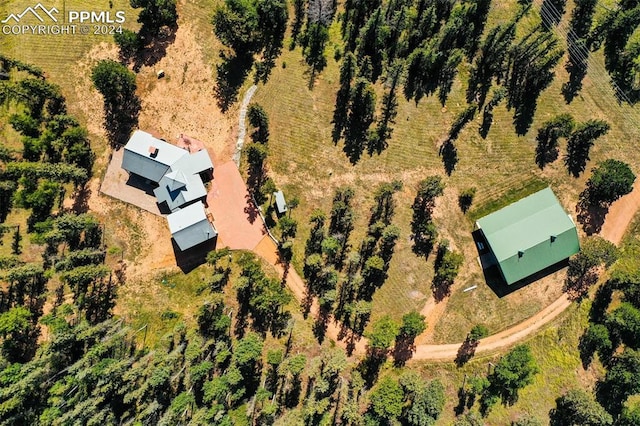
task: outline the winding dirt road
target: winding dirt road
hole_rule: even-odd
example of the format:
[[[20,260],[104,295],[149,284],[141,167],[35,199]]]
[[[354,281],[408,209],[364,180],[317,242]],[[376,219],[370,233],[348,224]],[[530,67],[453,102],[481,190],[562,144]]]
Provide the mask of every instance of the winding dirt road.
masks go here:
[[[556,318],[570,306],[571,302],[565,293],[560,298],[530,318],[508,329],[490,336],[480,341],[475,353],[492,352],[512,345],[531,335]],[[611,206],[604,225],[600,233],[602,237],[618,245],[636,212],[640,207],[640,182],[638,182],[631,193],[617,201]],[[450,361],[455,359],[462,342],[449,344],[427,344],[417,345],[411,360]],[[270,238],[266,237],[252,250],[275,267],[281,277],[284,272],[282,265],[278,263],[277,248]],[[306,294],[306,288],[304,282],[294,269],[290,268],[287,274],[286,284],[298,300],[302,301]],[[430,299],[420,313],[429,319],[429,324],[434,324],[445,309],[447,301],[435,303]],[[338,323],[331,321],[328,326],[325,336],[335,341],[340,346],[346,348],[345,342],[338,339],[340,329]],[[353,354],[362,356],[366,351],[366,339],[362,338],[357,342]],[[315,316],[318,311],[316,302],[311,308],[311,314]]]

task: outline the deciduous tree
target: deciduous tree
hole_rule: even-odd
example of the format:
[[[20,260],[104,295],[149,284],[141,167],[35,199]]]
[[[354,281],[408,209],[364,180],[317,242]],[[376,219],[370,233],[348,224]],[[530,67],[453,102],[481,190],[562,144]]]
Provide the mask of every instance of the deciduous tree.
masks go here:
[[[512,349],[508,354],[501,358],[488,378],[490,383],[490,394],[498,396],[506,403],[511,404],[517,401],[519,390],[532,383],[534,377],[539,371],[537,363],[531,352],[529,346],[521,344]]]
[[[104,98],[105,126],[113,144],[124,144],[132,129],[137,125],[140,108],[140,102],[136,94],[136,76],[124,66],[113,60],[100,60],[93,69],[91,77],[94,85]]]
[[[580,389],[572,389],[556,399],[556,408],[552,409],[549,414],[551,426],[584,426],[608,426],[612,424],[613,420],[610,414],[590,395],[586,392]]]
[[[631,192],[635,181],[635,176],[628,164],[618,160],[611,159],[607,159],[594,168],[591,176],[587,182],[587,186],[585,190],[580,196],[591,205],[602,205],[607,206],[623,196]]]

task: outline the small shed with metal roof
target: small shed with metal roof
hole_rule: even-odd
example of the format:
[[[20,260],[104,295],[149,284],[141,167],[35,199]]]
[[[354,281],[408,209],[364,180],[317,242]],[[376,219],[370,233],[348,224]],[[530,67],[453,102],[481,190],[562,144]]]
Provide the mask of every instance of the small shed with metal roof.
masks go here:
[[[275,202],[277,214],[281,215],[285,213],[288,209],[284,195],[282,190],[280,190],[273,193],[274,199],[275,197]]]
[[[181,251],[184,251],[214,238],[217,236],[217,231],[207,217],[204,204],[200,201],[190,205],[168,215],[167,219],[172,236]]]
[[[546,188],[478,220],[476,225],[482,232],[496,261],[501,274],[508,286],[515,283],[562,261],[577,253],[580,249],[575,223],[562,207],[551,189]]]

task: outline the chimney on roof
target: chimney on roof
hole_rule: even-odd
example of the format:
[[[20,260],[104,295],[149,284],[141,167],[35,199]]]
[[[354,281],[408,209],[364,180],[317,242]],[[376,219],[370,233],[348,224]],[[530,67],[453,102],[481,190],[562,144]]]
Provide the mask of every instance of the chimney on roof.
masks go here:
[[[150,146],[148,150],[151,157],[154,158],[156,157],[158,152],[158,148],[152,145],[153,146]]]

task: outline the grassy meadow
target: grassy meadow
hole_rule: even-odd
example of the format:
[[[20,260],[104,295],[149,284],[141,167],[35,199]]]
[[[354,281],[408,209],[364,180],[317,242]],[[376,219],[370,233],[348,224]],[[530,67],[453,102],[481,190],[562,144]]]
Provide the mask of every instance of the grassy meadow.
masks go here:
[[[331,121],[338,84],[339,64],[333,57],[342,50],[338,23],[333,24],[326,53],[328,65],[309,89],[309,73],[299,48],[288,50],[288,40],[267,84],[260,85],[253,100],[263,106],[270,117],[269,173],[288,197],[299,196],[301,205],[291,213],[299,224],[294,250],[294,264],[301,273],[305,240],[309,233],[308,216],[317,207],[328,213],[335,189],[350,184],[355,190],[356,229],[350,242],[356,249],[364,235],[376,185],[398,179],[405,184],[396,196],[397,206],[394,221],[402,230],[386,283],[375,293],[372,320],[390,313],[396,320],[409,311],[422,308],[431,295],[434,254],[425,260],[412,254],[410,236],[411,205],[418,181],[429,175],[440,174],[446,185],[445,194],[438,199],[434,217],[441,239],[447,239],[452,248],[463,253],[466,258],[446,309],[429,342],[460,342],[473,325],[483,322],[493,334],[534,314],[560,294],[564,270],[500,299],[485,283],[471,236],[475,220],[549,184],[569,213],[575,218],[575,204],[591,169],[598,161],[613,157],[628,162],[636,174],[640,173],[640,152],[634,147],[639,136],[640,114],[637,107],[618,104],[608,83],[602,53],[594,53],[580,95],[567,106],[559,90],[567,78],[563,59],[556,69],[556,79],[539,99],[534,122],[526,136],[516,136],[511,112],[502,104],[494,110],[494,122],[486,139],[479,137],[480,116],[467,125],[456,142],[459,161],[451,176],[446,176],[438,150],[457,114],[466,108],[465,93],[468,64],[462,64],[445,107],[434,97],[424,98],[418,105],[401,97],[392,140],[384,153],[370,157],[366,153],[354,167],[342,152],[342,141],[335,146],[331,140]],[[588,303],[573,307],[537,335],[527,340],[542,370],[533,383],[521,392],[519,401],[511,407],[496,405],[486,419],[487,424],[507,424],[527,413],[544,420],[558,395],[569,387],[592,387],[601,370],[597,364],[584,371],[576,348],[578,339],[587,323]],[[147,326],[146,344],[155,344],[180,321],[193,324],[197,307],[207,299],[208,292],[197,292],[211,272],[206,264],[188,273],[160,270],[120,292],[116,312],[131,322],[135,330]],[[113,49],[112,36],[13,36],[0,38],[0,52],[43,68],[52,82],[61,86],[71,112],[85,122],[91,120],[77,89],[79,78],[87,88],[88,75],[79,76],[78,64],[87,60],[87,53],[102,42],[105,49]],[[576,180],[565,171],[561,158],[541,171],[534,162],[536,129],[545,121],[560,113],[571,113],[578,122],[594,118],[605,119],[612,125],[609,134],[596,141],[586,173]],[[115,201],[104,218],[107,247],[116,247],[110,257],[118,257],[119,249],[131,263],[145,257],[148,244],[144,230],[145,213]],[[448,402],[439,424],[452,424],[457,392],[466,375],[484,374],[496,355],[478,357],[459,370],[451,363],[417,363],[409,365],[431,378],[439,377],[447,388]],[[210,28],[211,13],[218,0],[179,1],[180,24],[187,22],[195,29],[196,39],[209,63],[217,63],[219,45]],[[311,320],[302,317],[295,301],[289,305],[294,317],[294,350],[319,352],[311,330]],[[516,0],[494,0],[487,27],[511,18],[516,11]],[[96,164],[95,176],[102,176],[108,155],[104,138],[92,132],[92,141],[100,158]],[[0,137],[16,150],[19,146],[19,137],[6,122],[7,110],[0,112]],[[465,216],[456,205],[459,192],[470,187],[478,188],[472,208]],[[66,7],[109,10],[109,1],[67,0]],[[126,10],[126,27],[135,29],[138,24],[127,0],[112,0],[113,10]],[[26,0],[0,2],[0,18],[33,4]],[[26,211],[14,208],[6,223],[26,223]],[[636,219],[625,241],[635,241],[640,233],[640,221]],[[3,236],[0,255],[10,252],[11,232]],[[525,21],[529,26],[538,23],[536,3]],[[39,255],[24,237],[22,246],[35,261]],[[230,310],[237,304],[233,291],[225,296]],[[45,6],[62,8],[62,0],[51,0]],[[478,289],[464,294],[461,289],[478,284]],[[567,12],[560,28],[566,30]],[[138,332],[139,341],[145,338],[144,331]],[[240,97],[252,82],[247,81]],[[378,87],[378,100],[383,91]]]
[[[478,135],[479,116],[465,127],[456,142],[459,161],[451,176],[446,176],[438,150],[457,114],[467,106],[464,97],[468,64],[462,64],[445,107],[434,97],[424,98],[418,105],[401,97],[393,136],[388,149],[380,155],[364,155],[357,165],[351,165],[342,151],[342,142],[334,145],[331,139],[331,122],[340,63],[334,58],[342,51],[338,22],[333,24],[326,53],[328,64],[310,89],[308,68],[302,58],[300,48],[288,50],[288,40],[267,84],[260,86],[253,100],[264,106],[270,118],[271,135],[269,163],[270,173],[288,196],[298,195],[302,203],[292,214],[300,222],[293,263],[301,270],[304,243],[309,231],[307,220],[311,211],[319,207],[328,213],[335,188],[349,184],[356,189],[355,207],[358,214],[357,225],[365,225],[373,199],[373,191],[379,183],[400,179],[405,187],[396,195],[397,207],[394,221],[402,230],[387,282],[374,296],[373,320],[387,313],[397,318],[408,311],[421,308],[430,296],[433,271],[433,256],[426,260],[415,256],[411,250],[410,232],[411,206],[417,182],[428,175],[440,174],[446,185],[445,195],[438,200],[435,215],[441,238],[465,255],[465,262],[444,316],[436,327],[434,342],[461,340],[471,325],[481,322],[496,332],[528,317],[559,293],[563,276],[561,272],[501,299],[484,285],[470,233],[475,219],[550,184],[569,213],[574,214],[577,195],[582,189],[588,173],[577,179],[570,177],[559,160],[540,171],[534,162],[535,134],[541,123],[560,113],[571,113],[578,122],[593,118],[604,118],[613,126],[609,134],[597,141],[591,153],[590,169],[597,161],[607,158],[624,159],[638,172],[640,153],[632,147],[638,135],[640,119],[637,109],[617,102],[605,76],[602,53],[593,53],[589,71],[580,95],[567,106],[559,89],[567,79],[563,61],[557,66],[555,82],[540,96],[533,125],[525,136],[516,136],[511,113],[503,104],[495,109],[493,126],[485,140]],[[86,120],[77,91],[78,66],[94,46],[103,43],[106,50],[114,47],[110,36],[22,36],[2,37],[0,44],[2,53],[42,67],[52,81],[60,85],[68,101],[71,112]],[[191,25],[207,60],[213,63],[218,61],[219,43],[212,34],[210,22],[212,11],[218,0],[199,0],[179,4],[180,23]],[[65,8],[116,10],[126,11],[126,27],[136,29],[135,12],[126,0],[96,3],[85,0],[68,0]],[[496,0],[493,4],[487,27],[512,18],[516,10],[516,1]],[[463,216],[457,205],[458,192],[471,187],[478,189],[470,212]],[[108,237],[114,245],[134,247],[126,253],[127,258],[142,253],[141,242],[136,240],[136,227],[133,221],[130,227],[132,242]],[[0,15],[20,11],[30,4],[27,0],[17,0],[0,4]],[[1,124],[0,130],[10,145],[19,141],[9,125]],[[524,21],[528,27],[539,23],[535,5]],[[357,226],[351,241],[356,248],[364,234],[364,226]],[[104,141],[94,135],[97,152],[106,157]],[[460,289],[480,283],[476,291],[464,295]],[[56,0],[46,4],[62,9],[62,1]],[[566,31],[567,12],[558,32]],[[96,176],[103,170],[99,160]],[[378,98],[382,97],[382,88],[378,87]]]
[[[389,148],[380,155],[365,156],[353,167],[342,151],[342,141],[336,147],[331,140],[331,123],[340,63],[335,58],[342,50],[338,23],[333,23],[326,52],[327,65],[310,90],[308,68],[302,58],[300,48],[288,50],[289,38],[267,84],[260,85],[254,99],[264,107],[269,115],[271,136],[269,162],[270,174],[289,197],[297,195],[302,203],[292,214],[300,223],[293,264],[301,271],[304,243],[309,231],[307,219],[314,208],[329,212],[334,189],[349,184],[356,189],[355,208],[358,216],[351,242],[355,248],[359,245],[373,200],[373,191],[379,183],[400,179],[405,187],[396,195],[397,207],[394,221],[402,230],[387,281],[374,297],[373,320],[388,312],[396,318],[413,309],[420,309],[431,295],[433,256],[426,260],[415,256],[411,250],[410,232],[411,206],[417,182],[428,175],[440,174],[446,185],[445,195],[438,200],[435,215],[440,237],[465,256],[465,262],[442,320],[436,326],[434,341],[457,341],[465,335],[471,325],[481,322],[496,332],[522,320],[538,310],[559,293],[564,275],[560,272],[502,299],[484,285],[470,233],[476,219],[547,185],[552,187],[569,213],[575,214],[575,203],[588,174],[575,179],[565,171],[561,159],[541,170],[534,163],[535,133],[540,124],[557,114],[570,112],[578,122],[593,118],[607,119],[613,129],[592,148],[589,170],[599,160],[610,158],[625,159],[637,172],[640,154],[631,148],[638,135],[639,115],[636,108],[618,104],[604,74],[602,54],[594,53],[580,96],[567,106],[559,90],[567,78],[563,61],[557,66],[555,82],[540,96],[533,125],[525,136],[516,136],[511,113],[502,104],[495,109],[493,126],[485,140],[478,133],[480,115],[465,127],[456,142],[459,161],[451,176],[446,176],[438,150],[457,114],[467,106],[464,97],[468,64],[462,64],[445,107],[434,97],[424,98],[418,105],[401,97],[393,135]],[[88,105],[79,98],[78,79],[87,87],[88,74],[79,76],[78,66],[95,45],[113,49],[111,36],[22,36],[2,37],[0,48],[3,53],[37,65],[45,69],[50,79],[61,86],[73,113],[86,120],[94,120],[94,116],[83,112]],[[179,4],[180,25],[189,24],[208,62],[217,63],[219,43],[213,35],[210,23],[212,11],[218,0],[200,0]],[[511,19],[517,9],[515,1],[493,1],[487,27]],[[457,205],[457,195],[470,186],[478,188],[471,211],[463,215]],[[126,10],[126,27],[136,28],[135,13],[124,0],[115,0],[112,10]],[[98,4],[82,0],[69,0],[65,8],[109,9],[109,3]],[[23,10],[29,3],[25,0],[16,0],[0,6],[0,15]],[[137,240],[125,241],[120,237],[112,241],[115,245],[135,247],[126,257],[142,253]],[[535,5],[520,27],[536,25],[539,21]],[[9,143],[20,143],[10,126],[3,124],[1,130]],[[104,140],[93,134],[94,146],[102,159],[106,156]],[[100,175],[105,161],[98,159],[96,175]],[[470,295],[460,289],[480,284]],[[128,228],[132,237],[138,234],[134,222]],[[566,31],[567,12],[558,32]],[[252,84],[248,80],[239,96]],[[377,87],[378,99],[382,97],[382,87]],[[61,2],[48,4],[63,9]]]
[[[530,338],[523,342],[529,345],[540,369],[539,373],[534,378],[534,382],[520,391],[518,401],[512,405],[503,405],[499,402],[493,406],[487,417],[483,418],[484,424],[493,425],[506,425],[525,416],[532,416],[542,421],[548,418],[548,411],[555,406],[555,399],[566,390],[573,388],[590,388],[595,384],[595,380],[602,372],[602,366],[596,360],[586,371],[582,366],[577,346],[579,338],[588,322],[588,312],[590,303],[586,302],[579,306],[573,306],[557,320],[546,327],[534,337]],[[454,420],[454,409],[458,404],[458,392],[466,378],[486,375],[491,363],[495,363],[499,357],[494,355],[476,357],[462,368],[458,368],[452,363],[417,363],[411,365],[429,378],[439,378],[445,386],[448,397],[446,406],[437,424],[446,425],[452,424]],[[473,410],[479,410],[479,404],[476,400]]]
[[[559,272],[501,300],[484,285],[470,233],[476,219],[546,186],[550,185],[568,212],[575,217],[575,204],[591,168],[599,161],[608,158],[621,159],[630,163],[634,171],[639,172],[640,156],[633,146],[637,138],[640,119],[638,109],[617,102],[608,83],[601,53],[593,53],[589,71],[579,96],[567,105],[561,94],[561,86],[568,78],[564,68],[565,58],[557,65],[555,81],[540,96],[533,124],[525,136],[516,135],[513,124],[513,111],[507,111],[504,103],[495,109],[493,125],[485,140],[477,133],[482,114],[466,126],[456,142],[459,161],[451,176],[446,176],[438,150],[457,114],[466,108],[465,94],[468,64],[462,64],[445,107],[434,96],[421,100],[418,105],[401,97],[393,136],[386,151],[370,158],[366,153],[354,167],[342,151],[342,141],[335,146],[331,139],[331,122],[337,88],[340,63],[334,59],[334,51],[341,48],[337,22],[333,24],[327,50],[328,65],[310,90],[308,68],[303,61],[299,47],[292,51],[284,50],[268,83],[258,89],[253,101],[263,105],[269,116],[271,133],[269,163],[271,175],[286,194],[299,196],[301,204],[292,214],[299,222],[295,263],[300,271],[303,260],[304,241],[309,233],[308,216],[317,207],[329,212],[334,190],[348,184],[356,189],[355,208],[358,214],[357,225],[351,241],[356,248],[364,234],[375,187],[380,183],[400,179],[405,187],[396,195],[397,205],[395,222],[402,230],[387,281],[374,297],[373,320],[389,312],[396,318],[413,309],[420,309],[430,295],[430,287],[433,274],[432,256],[426,261],[411,253],[410,231],[411,206],[417,182],[428,175],[441,174],[446,185],[445,195],[438,200],[434,217],[441,237],[448,240],[451,246],[465,255],[465,262],[453,291],[453,296],[434,341],[453,341],[461,339],[473,324],[483,322],[493,332],[503,329],[531,315],[560,293],[564,272]],[[577,122],[595,118],[607,120],[611,125],[610,132],[596,142],[585,174],[576,179],[569,175],[562,164],[565,143],[561,140],[560,159],[541,170],[534,163],[536,129],[545,121],[560,113],[571,113]],[[494,1],[487,27],[511,18],[516,10],[516,1]],[[457,205],[457,197],[461,190],[475,186],[477,191],[471,211],[463,216]],[[535,4],[522,26],[530,27],[540,23]],[[482,286],[472,298],[461,294],[462,289],[475,284]],[[567,13],[558,33],[566,31]],[[383,91],[378,87],[378,100]]]

